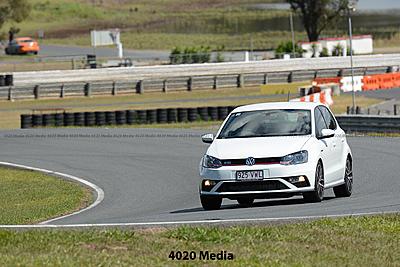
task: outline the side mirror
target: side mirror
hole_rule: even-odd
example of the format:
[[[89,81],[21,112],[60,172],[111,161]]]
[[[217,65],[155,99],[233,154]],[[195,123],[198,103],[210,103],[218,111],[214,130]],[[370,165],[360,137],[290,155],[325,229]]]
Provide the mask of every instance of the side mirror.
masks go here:
[[[214,139],[214,135],[210,133],[208,134],[206,134],[202,136],[202,141],[205,143],[212,143]]]
[[[335,135],[335,131],[330,129],[322,129],[321,134],[322,135],[318,138],[321,139],[330,138],[334,136]]]

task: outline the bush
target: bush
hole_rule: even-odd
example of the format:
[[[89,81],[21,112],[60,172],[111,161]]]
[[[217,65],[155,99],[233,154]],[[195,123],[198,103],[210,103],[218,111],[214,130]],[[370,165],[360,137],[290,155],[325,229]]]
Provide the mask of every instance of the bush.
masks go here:
[[[283,55],[284,54],[289,54],[293,53],[293,45],[291,41],[287,41],[285,42],[281,42],[275,50],[275,53],[277,58],[281,58]],[[296,44],[295,45],[295,51],[296,55],[302,55],[303,51],[304,52],[302,48]]]
[[[323,57],[328,57],[329,56],[329,52],[327,48],[325,46],[320,53],[320,55],[318,56]]]
[[[172,50],[170,56],[170,60],[171,64],[182,64],[203,63],[210,62],[211,58],[211,51],[210,47],[207,47],[201,46],[199,47],[186,47],[183,49],[176,47]]]

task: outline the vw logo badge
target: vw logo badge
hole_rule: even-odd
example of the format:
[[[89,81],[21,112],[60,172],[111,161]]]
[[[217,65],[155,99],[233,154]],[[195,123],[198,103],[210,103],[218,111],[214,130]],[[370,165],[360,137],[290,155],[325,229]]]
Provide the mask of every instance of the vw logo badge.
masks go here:
[[[247,158],[245,163],[247,164],[245,165],[251,166],[255,164],[255,159],[253,157],[249,157]]]

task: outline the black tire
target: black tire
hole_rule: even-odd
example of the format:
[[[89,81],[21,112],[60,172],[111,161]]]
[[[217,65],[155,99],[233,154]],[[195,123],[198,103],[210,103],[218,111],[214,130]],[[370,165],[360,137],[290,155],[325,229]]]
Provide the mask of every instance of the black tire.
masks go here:
[[[167,119],[168,123],[176,123],[177,121],[177,109],[175,108],[171,108],[167,109]],[[187,117],[187,114],[186,115]]]
[[[238,199],[237,198],[237,202],[238,202],[240,206],[247,207],[251,206],[254,202],[254,198],[246,197],[242,197]]]
[[[86,112],[84,113],[85,121],[85,126],[95,126],[95,113],[93,112]]]
[[[218,107],[208,107],[208,111],[209,117],[212,121],[217,121],[218,119]]]
[[[157,123],[167,123],[168,121],[168,114],[167,109],[157,109]]]
[[[116,125],[116,112],[114,111],[107,111],[105,112],[106,118],[106,125]]]
[[[43,114],[43,126],[48,126],[52,127],[50,126],[55,126],[55,114]]]
[[[198,109],[198,113],[201,120],[206,121],[210,120],[209,119],[208,108],[206,107],[199,107]],[[190,113],[189,114],[190,116]],[[189,119],[190,121],[190,118]]]
[[[147,122],[147,114],[146,110],[138,110],[137,113],[137,120],[139,124],[146,124]]]
[[[74,126],[74,113],[64,113],[64,126]]]
[[[189,122],[193,122],[197,120],[198,118],[198,112],[196,108],[189,108],[187,109],[188,115],[188,120]]]
[[[220,197],[211,196],[207,196],[201,195],[200,198],[202,206],[205,210],[216,210],[220,209],[222,202],[222,198]]]
[[[125,110],[115,111],[116,117],[116,124],[119,125],[123,125],[127,123],[126,111]]]
[[[106,116],[104,111],[97,111],[99,112],[95,112],[95,120],[96,126],[102,126],[106,125]]]
[[[345,173],[344,178],[345,183],[344,184],[333,188],[334,193],[336,197],[347,197],[351,196],[352,192],[353,184],[353,174],[352,161],[350,157],[348,157],[346,161]]]
[[[157,121],[157,110],[147,110],[147,123],[152,124],[156,123]]]
[[[178,108],[177,111],[177,118],[178,122],[187,122],[188,120],[188,109],[186,108]]]
[[[223,120],[227,117],[229,113],[228,112],[228,107],[218,107],[218,120]]]
[[[85,122],[85,116],[83,112],[75,112],[74,115],[74,126],[84,126]]]
[[[130,124],[131,125],[136,123],[137,114],[135,110],[127,110],[126,113],[127,124]]]
[[[32,115],[32,126],[35,127],[39,127],[43,126],[43,116],[40,114],[36,114]]]
[[[324,175],[323,166],[321,162],[318,162],[316,169],[315,176],[315,187],[314,191],[308,192],[303,193],[303,198],[304,198],[306,202],[320,202],[323,200],[324,194]]]
[[[57,127],[64,126],[64,113],[56,113],[55,116],[55,126]]]
[[[32,115],[30,114],[21,114],[20,118],[21,120],[21,129],[33,128],[32,127]]]

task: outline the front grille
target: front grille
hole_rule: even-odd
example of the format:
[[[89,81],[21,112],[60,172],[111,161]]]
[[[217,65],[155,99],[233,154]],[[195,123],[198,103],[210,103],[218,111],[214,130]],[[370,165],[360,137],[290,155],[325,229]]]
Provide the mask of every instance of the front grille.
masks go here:
[[[281,157],[270,157],[268,158],[255,158],[255,165],[260,164],[279,164],[281,160]],[[226,160],[222,160],[222,165],[225,166],[229,166],[246,165],[246,159],[224,159]]]
[[[274,180],[268,180],[266,181],[257,181],[235,182],[225,182],[215,191],[220,192],[232,192],[253,191],[266,191],[277,190],[288,189],[288,187],[284,184],[278,181]]]

